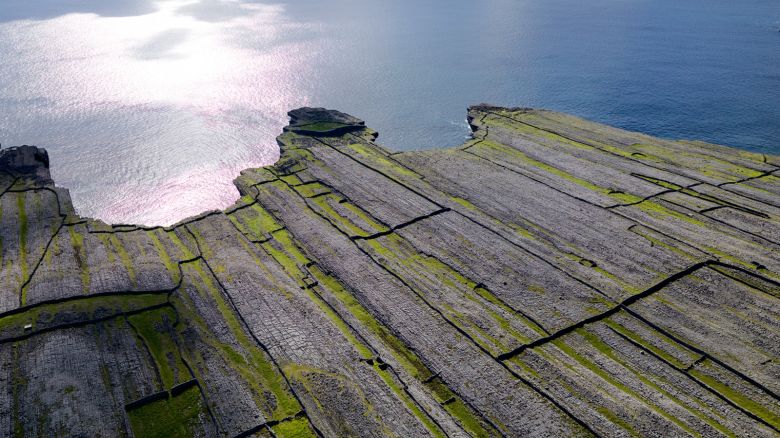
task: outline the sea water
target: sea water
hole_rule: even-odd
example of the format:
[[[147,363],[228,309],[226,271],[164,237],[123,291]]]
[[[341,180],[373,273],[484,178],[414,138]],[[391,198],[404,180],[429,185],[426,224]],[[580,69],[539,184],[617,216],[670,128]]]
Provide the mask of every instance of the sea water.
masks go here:
[[[235,0],[1,0],[0,5],[0,143],[4,145],[33,144],[47,148],[57,184],[70,188],[78,213],[112,222],[167,225],[204,210],[227,207],[239,196],[230,182],[242,168],[271,164],[279,157],[275,137],[286,123],[286,111],[303,105],[335,108],[358,116],[380,132],[380,143],[398,150],[453,146],[462,143],[469,133],[464,114],[468,105],[480,103],[547,108],[662,137],[696,139],[767,153],[780,153],[780,2],[776,0],[415,0],[248,1]]]

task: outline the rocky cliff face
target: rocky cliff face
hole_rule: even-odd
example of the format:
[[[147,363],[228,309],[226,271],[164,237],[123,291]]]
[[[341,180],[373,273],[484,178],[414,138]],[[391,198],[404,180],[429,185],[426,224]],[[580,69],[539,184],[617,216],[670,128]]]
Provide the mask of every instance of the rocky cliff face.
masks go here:
[[[47,153],[31,146],[0,151],[0,435],[5,436],[581,436],[672,436],[697,435],[778,436],[780,419],[780,159],[697,142],[672,142],[626,132],[548,111],[477,106],[468,111],[475,138],[461,147],[435,151],[392,153],[374,142],[377,135],[356,118],[330,110],[302,109],[291,112],[291,124],[278,139],[283,157],[274,167],[246,170],[235,181],[243,197],[227,211],[207,213],[167,229],[108,224],[76,216],[66,192],[49,179]]]

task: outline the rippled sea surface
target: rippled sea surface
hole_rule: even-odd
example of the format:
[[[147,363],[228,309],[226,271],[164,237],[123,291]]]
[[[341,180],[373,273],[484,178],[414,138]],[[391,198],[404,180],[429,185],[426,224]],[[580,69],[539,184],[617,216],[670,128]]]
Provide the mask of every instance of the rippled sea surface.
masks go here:
[[[353,0],[265,2],[236,0],[1,0],[0,5],[0,142],[4,145],[33,144],[48,148],[57,184],[70,188],[78,212],[114,223],[169,224],[204,210],[228,206],[239,196],[230,182],[242,168],[273,163],[279,155],[274,139],[286,122],[286,111],[304,105],[337,108],[362,118],[381,132],[381,143],[400,150],[458,145],[469,134],[464,115],[467,105],[483,102],[547,108],[662,137],[699,139],[769,153],[780,153],[780,3],[776,0],[445,0]]]

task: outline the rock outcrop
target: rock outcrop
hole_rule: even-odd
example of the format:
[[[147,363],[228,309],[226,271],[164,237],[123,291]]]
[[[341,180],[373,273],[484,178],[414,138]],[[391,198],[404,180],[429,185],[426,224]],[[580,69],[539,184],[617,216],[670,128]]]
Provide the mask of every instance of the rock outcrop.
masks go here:
[[[374,142],[377,134],[353,116],[317,108],[291,111],[291,124],[278,139],[282,159],[273,167],[245,170],[235,181],[243,197],[224,212],[209,212],[166,229],[107,224],[75,215],[67,192],[50,181],[46,151],[29,146],[0,151],[0,433],[4,436],[609,436],[779,436],[780,422],[780,158],[697,142],[659,140],[548,111],[481,106],[468,110],[474,138],[462,146],[445,150],[393,153]]]

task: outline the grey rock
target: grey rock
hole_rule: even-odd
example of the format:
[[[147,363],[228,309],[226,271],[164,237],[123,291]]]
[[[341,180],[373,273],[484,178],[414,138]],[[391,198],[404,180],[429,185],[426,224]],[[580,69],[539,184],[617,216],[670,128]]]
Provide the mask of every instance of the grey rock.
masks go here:
[[[235,181],[242,198],[225,211],[210,211],[167,228],[104,223],[76,215],[67,191],[51,182],[47,152],[29,145],[0,151],[0,436],[571,436],[776,436],[780,431],[780,341],[780,158],[700,142],[664,140],[608,127],[552,111],[480,105],[469,108],[468,119],[474,138],[461,146],[444,150],[395,153],[376,143],[377,133],[351,115],[316,107],[290,111],[291,123],[277,139],[282,154],[276,166],[242,171]]]

